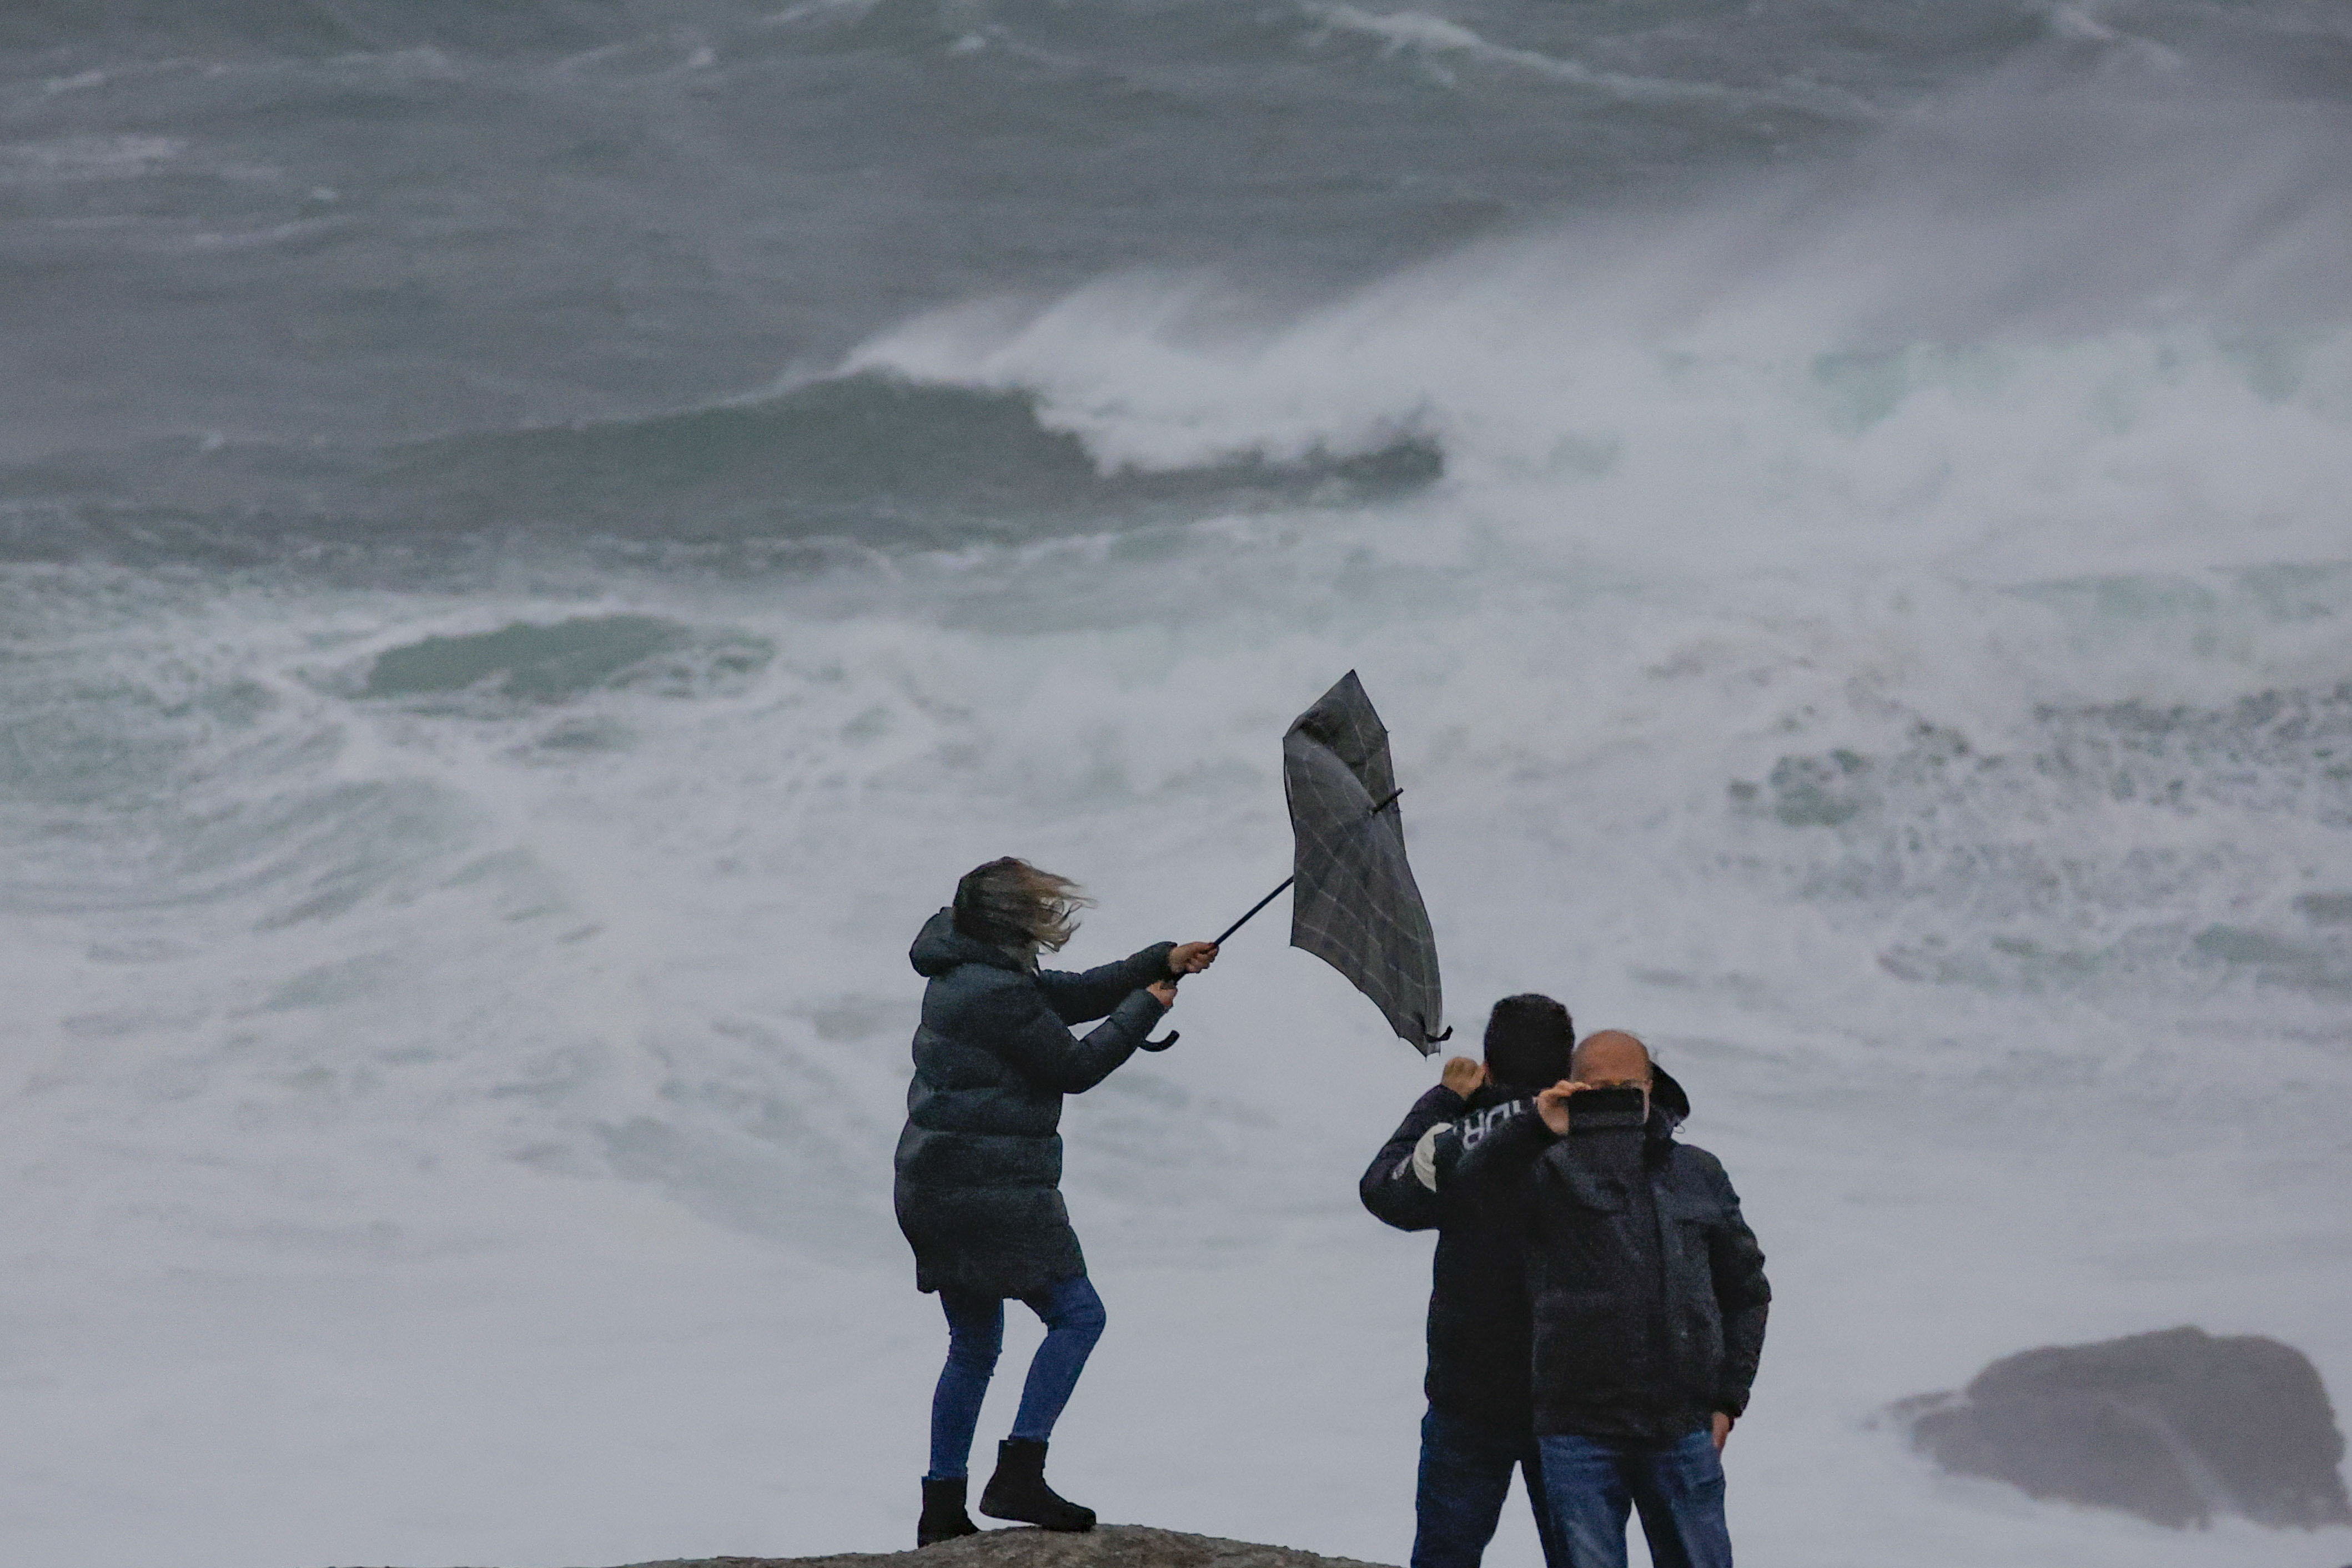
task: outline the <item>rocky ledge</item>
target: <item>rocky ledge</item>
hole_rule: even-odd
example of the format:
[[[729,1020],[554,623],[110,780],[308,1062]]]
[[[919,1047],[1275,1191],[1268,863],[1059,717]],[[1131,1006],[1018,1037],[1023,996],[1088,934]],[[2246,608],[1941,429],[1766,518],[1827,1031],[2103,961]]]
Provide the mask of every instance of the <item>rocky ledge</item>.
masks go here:
[[[1026,1528],[986,1530],[976,1535],[916,1551],[789,1558],[733,1555],[698,1559],[671,1559],[635,1564],[629,1568],[1389,1568],[1383,1565],[1279,1547],[1136,1526],[1104,1526],[1085,1534],[1055,1533]]]
[[[1382,1568],[1377,1565],[1294,1550],[1136,1526],[1104,1526],[1085,1533],[1056,1533],[1024,1528],[994,1530],[913,1552],[793,1558],[727,1557],[638,1564],[633,1568]]]
[[[848,1552],[839,1556],[705,1556],[633,1564],[633,1568],[1384,1568],[1381,1563],[1360,1563],[1350,1556],[1321,1556],[1284,1547],[1262,1547],[1244,1540],[1219,1540],[1212,1535],[1188,1535],[1127,1523],[1108,1523],[1082,1535],[1057,1535],[1050,1531],[985,1531],[914,1552]]]

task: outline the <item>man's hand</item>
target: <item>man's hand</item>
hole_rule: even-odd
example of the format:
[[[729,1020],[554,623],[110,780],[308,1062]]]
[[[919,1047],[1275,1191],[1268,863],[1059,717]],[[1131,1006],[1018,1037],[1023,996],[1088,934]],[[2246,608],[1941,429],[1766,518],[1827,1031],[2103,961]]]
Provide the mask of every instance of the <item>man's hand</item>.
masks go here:
[[[1204,971],[1213,963],[1220,951],[1216,944],[1210,942],[1189,942],[1177,945],[1170,952],[1167,963],[1171,975],[1178,977]]]
[[[1486,1083],[1487,1076],[1484,1064],[1472,1058],[1457,1057],[1449,1060],[1444,1068],[1441,1081],[1444,1088],[1466,1100]]]
[[[1718,1454],[1724,1449],[1736,1421],[1736,1417],[1727,1413],[1719,1411],[1713,1414],[1711,1433],[1714,1446]]]
[[[1545,1125],[1556,1135],[1566,1136],[1570,1130],[1570,1117],[1569,1098],[1589,1087],[1580,1081],[1562,1080],[1549,1089],[1540,1091],[1537,1098],[1537,1110]]]
[[[1178,993],[1173,982],[1164,980],[1153,983],[1145,988],[1165,1008],[1171,1008],[1176,1004]]]

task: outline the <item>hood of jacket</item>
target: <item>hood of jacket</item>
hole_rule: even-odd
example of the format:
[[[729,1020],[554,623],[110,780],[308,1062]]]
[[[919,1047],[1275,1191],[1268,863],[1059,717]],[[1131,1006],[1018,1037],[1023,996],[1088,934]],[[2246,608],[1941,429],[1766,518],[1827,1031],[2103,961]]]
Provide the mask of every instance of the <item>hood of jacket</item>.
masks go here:
[[[1029,973],[1025,965],[1003,949],[966,935],[955,928],[951,910],[943,908],[927,921],[909,949],[909,962],[917,973],[927,978],[935,978],[965,964],[979,963],[1019,973]]]
[[[1686,1092],[1683,1087],[1666,1069],[1654,1061],[1652,1065],[1652,1081],[1651,1100],[1654,1109],[1663,1113],[1674,1124],[1678,1125],[1691,1116],[1691,1105]]]

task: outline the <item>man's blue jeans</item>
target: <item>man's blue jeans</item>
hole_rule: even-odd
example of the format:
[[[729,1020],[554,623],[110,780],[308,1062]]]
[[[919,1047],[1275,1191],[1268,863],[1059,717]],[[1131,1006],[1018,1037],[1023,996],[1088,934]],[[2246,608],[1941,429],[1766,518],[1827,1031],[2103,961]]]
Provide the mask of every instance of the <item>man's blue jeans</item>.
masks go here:
[[[1004,1319],[1003,1300],[940,1291],[950,1330],[950,1345],[932,1405],[929,1479],[964,1478],[982,1402],[1002,1349]],[[1057,1281],[1049,1290],[1022,1300],[1045,1323],[1048,1331],[1032,1360],[1011,1436],[1046,1441],[1108,1321],[1100,1300],[1085,1276]]]
[[[1563,1538],[1566,1568],[1626,1568],[1628,1509],[1638,1509],[1655,1568],[1732,1568],[1732,1553],[1725,1511],[1725,1480],[1719,1456],[1709,1433],[1702,1430],[1675,1443],[1656,1447],[1622,1446],[1573,1436],[1549,1436],[1539,1438],[1542,1470],[1554,1523]]]
[[[1496,1531],[1515,1468],[1522,1471],[1549,1568],[1567,1568],[1546,1507],[1540,1462],[1531,1430],[1499,1427],[1442,1414],[1432,1408],[1423,1418],[1416,1503],[1417,1529],[1410,1568],[1476,1568]]]

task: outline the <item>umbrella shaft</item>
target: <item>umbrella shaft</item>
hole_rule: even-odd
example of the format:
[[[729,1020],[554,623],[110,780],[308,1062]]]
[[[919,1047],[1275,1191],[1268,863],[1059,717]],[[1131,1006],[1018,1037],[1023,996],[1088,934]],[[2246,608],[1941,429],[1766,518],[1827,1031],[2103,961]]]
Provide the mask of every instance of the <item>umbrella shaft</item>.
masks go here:
[[[1283,892],[1292,887],[1296,879],[1295,875],[1284,881],[1237,920],[1215,939],[1215,945],[1220,945],[1263,910]],[[1370,808],[1369,815],[1376,816],[1395,803],[1404,791],[1400,786]]]
[[[1285,880],[1230,926],[1215,939],[1215,944],[1220,945],[1263,910],[1283,892],[1290,888],[1296,879],[1295,876]]]

